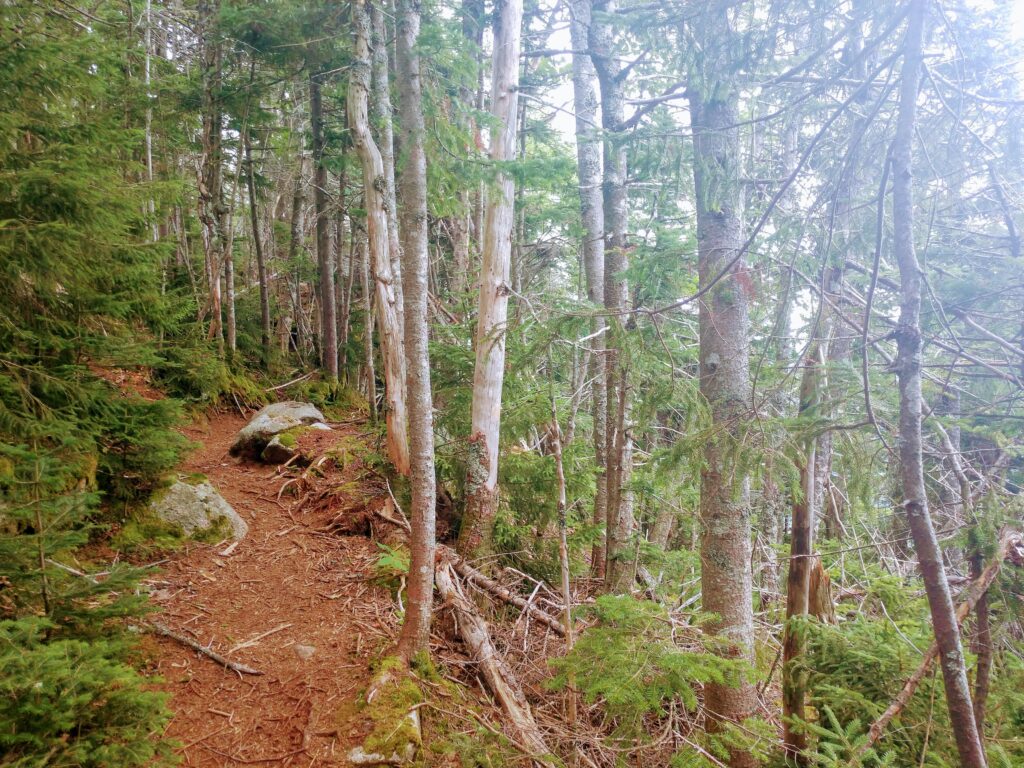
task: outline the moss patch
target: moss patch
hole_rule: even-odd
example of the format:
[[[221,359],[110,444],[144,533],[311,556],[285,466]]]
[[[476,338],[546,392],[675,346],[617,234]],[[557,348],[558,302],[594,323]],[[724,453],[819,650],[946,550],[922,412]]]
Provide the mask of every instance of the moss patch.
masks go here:
[[[121,528],[111,540],[111,547],[129,554],[149,554],[163,551],[179,549],[188,539],[181,527],[162,520],[148,510],[138,510]]]
[[[395,656],[387,656],[378,662],[370,701],[364,701],[360,715],[370,722],[370,732],[363,741],[363,750],[369,754],[378,754],[388,758],[394,755],[404,756],[410,745],[419,748],[421,741],[418,716],[410,716],[414,707],[424,701],[423,694],[414,677],[410,675],[402,660]]]

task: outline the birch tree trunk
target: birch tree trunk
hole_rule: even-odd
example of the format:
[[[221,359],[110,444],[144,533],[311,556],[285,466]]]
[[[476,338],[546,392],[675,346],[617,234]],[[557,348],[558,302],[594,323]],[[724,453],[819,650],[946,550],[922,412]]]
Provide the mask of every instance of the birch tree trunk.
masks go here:
[[[353,0],[354,57],[348,96],[349,121],[353,139],[362,164],[369,254],[373,268],[377,310],[380,329],[380,345],[384,369],[388,455],[399,474],[409,476],[410,462],[405,390],[406,376],[402,329],[395,280],[391,265],[388,217],[388,183],[382,156],[371,134],[368,113],[371,73],[369,44],[370,36],[370,23],[365,0]]]
[[[599,135],[598,99],[594,84],[595,70],[589,55],[584,52],[588,49],[592,13],[591,0],[573,0],[570,4],[574,100],[579,188],[582,221],[584,229],[583,256],[588,298],[594,307],[602,306],[604,287],[604,217],[601,188],[601,145]],[[593,432],[596,472],[596,487],[594,501],[593,519],[596,526],[603,527],[607,521],[608,499],[606,465],[607,415],[607,384],[604,357],[604,333],[606,325],[603,317],[596,315],[592,322],[593,339],[591,343],[593,367],[597,374],[592,387]],[[599,578],[604,577],[606,544],[603,539],[594,544],[591,565],[592,575]]]
[[[323,160],[326,144],[323,129],[323,112],[322,108],[321,75],[311,73],[309,82],[310,88],[310,116],[313,145],[314,187],[314,201],[316,221],[316,244],[321,308],[321,361],[324,372],[330,382],[338,382],[337,311],[334,266],[334,260],[330,245],[330,222],[327,212],[327,170]]]
[[[514,206],[514,181],[509,175],[499,170],[497,180],[488,197],[484,226],[471,422],[466,490],[466,504],[458,545],[458,553],[469,560],[492,553],[493,529],[497,505],[498,454],[508,300]],[[492,69],[491,113],[494,119],[491,133],[490,158],[496,167],[515,158],[522,15],[522,0],[498,0],[495,11]]]
[[[383,11],[377,2],[371,2],[369,6],[372,37],[372,73],[369,100],[370,115],[376,134],[384,170],[384,176],[387,186],[385,192],[388,227],[388,244],[399,323],[402,328],[404,314],[401,242],[399,234],[398,211],[396,199],[396,173],[393,124],[394,120],[394,111],[391,104],[388,48],[388,32]]]
[[[900,275],[900,315],[896,331],[897,353],[895,364],[898,380],[900,408],[899,427],[899,450],[903,505],[924,581],[943,675],[946,700],[961,765],[965,768],[985,768],[986,760],[974,714],[958,626],[939,547],[931,519],[925,485],[922,448],[921,335],[922,270],[915,251],[912,158],[916,118],[916,104],[920,82],[924,25],[928,6],[927,0],[910,0],[901,79],[899,109],[892,155],[893,169],[893,248]]]
[[[750,417],[748,271],[742,258],[736,260],[742,241],[738,90],[727,74],[736,70],[729,56],[733,34],[728,21],[727,1],[710,2],[694,30],[703,53],[687,88],[694,136],[694,171],[696,195],[699,287],[706,291],[699,303],[700,390],[710,409],[713,429],[705,449],[705,465],[701,472],[700,492],[702,608],[717,617],[709,628],[729,643],[729,655],[752,660],[754,635],[753,628],[749,478],[742,476],[733,449]],[[745,683],[737,687],[714,684],[705,686],[705,705],[711,716],[708,728],[714,731],[721,721],[740,721],[754,713],[756,699],[753,687]],[[744,768],[757,764],[749,753],[733,750],[728,763],[733,768]]]
[[[397,11],[397,63],[400,86],[400,110],[404,159],[401,175],[403,210],[402,218],[405,345],[410,434],[411,506],[410,564],[408,586],[408,603],[399,642],[402,657],[411,660],[416,653],[428,650],[433,594],[435,550],[435,510],[436,494],[430,366],[428,348],[428,267],[429,263],[424,119],[423,115],[419,57],[416,48],[420,26],[420,0],[399,0]]]

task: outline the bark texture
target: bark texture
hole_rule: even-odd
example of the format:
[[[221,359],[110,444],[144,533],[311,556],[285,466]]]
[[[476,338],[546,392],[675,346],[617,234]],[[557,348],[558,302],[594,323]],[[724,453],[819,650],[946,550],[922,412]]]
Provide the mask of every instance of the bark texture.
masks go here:
[[[458,545],[460,555],[471,559],[489,554],[493,548],[493,529],[497,506],[498,452],[505,356],[505,334],[507,321],[514,204],[514,180],[501,171],[489,197],[484,225],[473,393],[465,510]],[[494,119],[491,135],[490,158],[495,165],[515,159],[522,16],[522,0],[500,0],[496,5],[492,66],[491,113]]]
[[[247,182],[250,219],[254,250],[256,256],[260,299],[261,321],[261,347],[264,367],[268,364],[272,355],[271,338],[271,320],[268,279],[265,255],[258,221],[258,203],[255,187],[255,167],[253,161],[250,133],[244,132],[244,147],[247,170]]]
[[[592,19],[592,0],[571,0],[570,5],[570,32],[574,52],[572,60],[577,161],[581,215],[584,230],[583,259],[588,299],[594,307],[602,306],[605,277],[604,250],[604,216],[602,200],[600,128],[594,66],[587,51]],[[596,486],[593,511],[594,525],[601,527],[606,525],[608,504],[606,462],[607,418],[607,387],[604,362],[604,335],[606,323],[603,317],[595,316],[592,322],[591,358],[596,375],[592,387],[593,434],[596,472]],[[593,547],[591,567],[593,576],[600,578],[605,574],[605,541],[599,540]]]
[[[621,61],[614,49],[613,28],[608,18],[616,12],[615,0],[598,0],[591,8],[603,16],[600,21],[592,18],[589,30],[589,49],[600,90],[601,122],[605,132],[602,201],[604,224],[604,275],[603,302],[609,313],[609,328],[605,348],[606,424],[605,454],[607,499],[606,520],[606,561],[605,588],[613,593],[627,591],[633,580],[632,560],[624,548],[633,524],[632,499],[629,489],[632,451],[629,427],[628,377],[621,364],[622,311],[627,305],[628,287],[623,274],[628,265],[627,251],[628,205],[626,182],[627,174],[627,155],[623,137],[619,127],[624,121],[625,105]]]
[[[336,306],[334,260],[330,245],[330,222],[327,212],[327,171],[324,160],[326,144],[324,135],[321,78],[321,74],[310,74],[310,117],[313,146],[314,198],[317,262],[318,266],[321,332],[321,364],[328,381],[336,382],[338,377],[337,317]]]
[[[795,631],[791,619],[809,614],[813,543],[818,495],[816,491],[816,440],[813,436],[804,441],[804,454],[798,461],[801,481],[801,494],[792,506],[791,542],[787,584],[786,619],[783,646],[783,710],[784,730],[783,741],[787,759],[797,765],[806,765],[806,736],[803,727],[793,722],[792,718],[805,719],[804,703],[806,687],[805,676],[795,670],[795,661],[802,653],[799,633]],[[806,357],[800,392],[799,415],[806,417],[812,417],[818,405],[821,345],[815,343]]]
[[[420,62],[416,48],[420,27],[420,0],[399,0],[397,23],[397,65],[399,74],[401,122],[404,158],[401,174],[403,211],[402,215],[405,349],[410,436],[411,520],[410,550],[411,556],[408,583],[409,598],[399,644],[403,656],[409,660],[417,653],[428,650],[432,606],[435,551],[435,511],[436,493],[431,386],[428,344],[428,269],[427,192]]]
[[[950,720],[962,766],[966,768],[984,768],[986,760],[975,719],[959,632],[939,546],[930,515],[924,477],[921,424],[922,419],[921,368],[921,326],[922,276],[914,245],[914,212],[912,162],[917,100],[922,62],[923,33],[928,4],[926,0],[910,0],[900,92],[900,103],[892,155],[893,171],[893,247],[900,274],[900,315],[896,331],[897,355],[895,366],[898,378],[900,408],[899,427],[899,450],[903,505],[924,581],[940,659]]]
[[[374,274],[377,313],[380,329],[380,343],[385,382],[387,445],[389,458],[401,475],[409,475],[410,465],[405,388],[406,375],[399,307],[390,255],[391,251],[388,217],[388,183],[382,156],[370,132],[368,110],[371,68],[369,45],[370,23],[365,0],[353,0],[354,55],[348,97],[349,120],[353,138],[362,165],[369,252]]]
[[[699,304],[700,390],[710,409],[713,432],[706,445],[700,488],[701,552],[703,609],[717,617],[710,629],[728,643],[727,654],[752,660],[753,632],[751,552],[751,521],[748,478],[740,475],[733,449],[742,436],[750,413],[748,288],[751,279],[743,259],[737,256],[742,243],[738,93],[728,74],[736,70],[729,53],[734,47],[727,11],[729,3],[718,0],[708,4],[694,31],[703,52],[688,88],[694,139],[694,172],[696,189],[699,287],[706,291]],[[719,721],[740,721],[753,714],[756,700],[752,685],[735,686],[706,685],[705,704],[710,714],[712,731]],[[728,762],[734,768],[743,768],[756,764],[749,752],[733,751]]]

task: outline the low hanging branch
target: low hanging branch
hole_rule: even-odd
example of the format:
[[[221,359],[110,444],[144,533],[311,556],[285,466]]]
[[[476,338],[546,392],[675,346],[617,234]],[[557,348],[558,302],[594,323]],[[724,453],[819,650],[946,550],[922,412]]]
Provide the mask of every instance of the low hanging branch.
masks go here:
[[[471,600],[466,597],[459,586],[451,564],[443,559],[438,564],[435,574],[435,583],[443,600],[455,613],[459,633],[482,674],[484,679],[505,713],[511,737],[523,750],[529,754],[534,765],[543,768],[554,768],[555,763],[549,757],[552,753],[546,744],[533,716],[530,708],[517,682],[492,643],[488,627]]]
[[[996,577],[1004,560],[1009,560],[1015,565],[1024,567],[1024,538],[1019,531],[1005,530],[1001,534],[999,544],[994,558],[969,588],[965,599],[956,609],[956,619],[958,624],[962,623],[988,589]],[[869,730],[867,740],[856,752],[850,765],[856,765],[866,752],[875,745],[892,719],[899,715],[909,702],[920,683],[928,673],[938,654],[937,643],[932,643],[918,668],[905,683],[902,689],[882,715],[874,721]]]

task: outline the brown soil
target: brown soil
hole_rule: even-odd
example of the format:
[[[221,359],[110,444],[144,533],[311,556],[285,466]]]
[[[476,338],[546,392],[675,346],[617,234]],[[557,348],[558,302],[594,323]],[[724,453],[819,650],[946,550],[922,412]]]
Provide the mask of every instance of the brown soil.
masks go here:
[[[331,472],[331,503],[311,504],[300,483],[293,483],[278,500],[278,492],[288,478],[269,466],[232,459],[226,452],[232,439],[245,422],[238,414],[212,414],[208,423],[186,430],[187,437],[201,444],[181,468],[183,472],[204,474],[250,525],[248,537],[226,555],[228,542],[213,546],[193,544],[175,556],[149,583],[158,621],[231,659],[263,672],[261,676],[239,675],[170,639],[155,640],[156,672],[164,680],[159,686],[170,694],[173,717],[166,735],[178,741],[183,766],[310,765],[347,765],[345,754],[360,739],[360,723],[352,716],[357,698],[368,682],[371,664],[392,643],[400,624],[390,590],[373,582],[373,566],[380,551],[374,542],[362,536],[345,537],[327,530],[340,510],[357,507],[380,492],[357,459]],[[342,425],[315,438],[318,443],[328,440],[366,441],[356,424]]]

